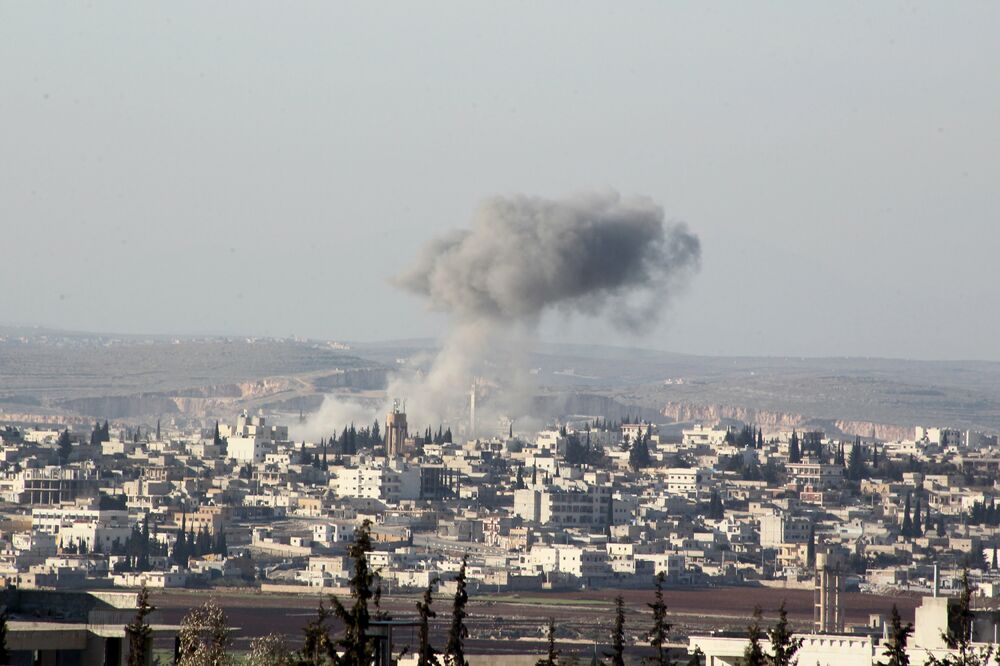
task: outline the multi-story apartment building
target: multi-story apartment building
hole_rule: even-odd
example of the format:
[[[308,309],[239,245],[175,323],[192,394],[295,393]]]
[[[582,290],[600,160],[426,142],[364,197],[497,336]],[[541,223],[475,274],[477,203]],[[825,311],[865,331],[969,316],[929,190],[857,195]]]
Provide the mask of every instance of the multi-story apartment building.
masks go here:
[[[841,487],[844,477],[844,467],[841,465],[816,462],[801,462],[799,463],[787,463],[786,468],[790,482],[800,489],[809,486],[815,491],[834,489]]]
[[[760,546],[766,548],[777,548],[784,544],[799,544],[808,541],[811,523],[809,519],[804,517],[792,517],[780,512],[772,515],[764,515],[759,518],[760,536]]]

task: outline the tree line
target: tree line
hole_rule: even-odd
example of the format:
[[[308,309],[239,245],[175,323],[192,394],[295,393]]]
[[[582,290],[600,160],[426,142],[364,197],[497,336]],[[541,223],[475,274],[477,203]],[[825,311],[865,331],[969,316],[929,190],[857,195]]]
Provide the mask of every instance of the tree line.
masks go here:
[[[320,601],[316,616],[304,626],[302,647],[292,651],[281,636],[273,634],[253,639],[249,653],[239,660],[232,653],[232,632],[224,611],[212,600],[190,611],[182,620],[178,637],[180,666],[311,666],[369,666],[375,661],[376,641],[372,624],[393,619],[381,606],[381,584],[379,574],[370,568],[367,555],[372,551],[371,522],[364,521],[347,553],[354,563],[349,585],[351,601],[346,603],[331,594],[328,603]],[[416,605],[417,646],[412,646],[419,666],[469,666],[465,656],[465,641],[469,635],[466,622],[469,597],[467,585],[467,556],[463,558],[456,576],[448,634],[444,648],[439,651],[431,642],[430,622],[435,618],[433,591],[440,579],[433,579]],[[988,666],[996,656],[994,645],[982,646],[974,643],[971,587],[967,570],[962,575],[962,593],[955,607],[949,611],[949,623],[942,637],[952,653],[940,656],[929,655],[928,666]],[[804,640],[794,636],[783,601],[776,622],[769,628],[763,627],[761,606],[755,608],[740,666],[795,666]],[[664,591],[665,576],[662,572],[654,577],[654,601],[647,604],[652,612],[652,624],[645,637],[654,654],[643,662],[663,666],[676,663],[669,654],[667,646],[672,625],[668,622]],[[145,585],[139,592],[135,618],[124,628],[129,644],[128,666],[146,666],[149,662],[152,632],[147,619],[154,610]],[[897,607],[893,604],[879,666],[910,666],[907,643],[914,630],[911,623],[903,624]],[[605,664],[624,666],[628,647],[623,596],[616,596],[609,651],[604,652]],[[536,666],[556,666],[559,661],[554,617],[549,618],[546,634],[546,654],[536,662]],[[6,617],[0,615],[0,659],[6,655]],[[340,637],[331,636],[330,619],[337,618],[344,625]],[[701,665],[703,656],[697,647],[687,662],[689,666]],[[406,645],[398,657],[407,654],[412,647]]]
[[[253,639],[248,654],[238,659],[233,653],[232,630],[223,610],[212,600],[192,610],[182,619],[178,636],[180,666],[235,666],[241,663],[247,666],[370,666],[376,658],[377,639],[372,624],[393,619],[381,604],[382,589],[380,576],[369,566],[368,555],[372,550],[371,523],[366,520],[355,533],[355,539],[347,551],[354,564],[349,584],[350,600],[342,600],[335,595],[320,601],[316,614],[302,629],[302,642],[298,649],[291,649],[282,636],[273,634]],[[403,647],[397,658],[413,651],[419,666],[468,666],[464,645],[469,636],[466,608],[469,600],[466,556],[462,560],[456,576],[447,635],[443,647],[433,645],[430,626],[435,617],[433,590],[441,580],[433,578],[416,605],[416,645]],[[668,621],[663,587],[666,579],[661,571],[654,579],[654,601],[648,604],[654,619],[645,639],[656,655],[648,663],[664,666],[672,663],[667,646],[672,625]],[[138,596],[138,606],[134,619],[125,627],[130,650],[128,666],[145,666],[148,662],[152,634],[148,618],[155,609],[150,603],[148,591],[143,586]],[[610,650],[603,654],[609,665],[623,666],[629,646],[625,629],[625,606],[621,595],[616,598],[612,630],[609,638]],[[549,618],[546,635],[547,653],[537,661],[537,666],[554,666],[559,663],[554,618]],[[339,620],[343,627],[339,636],[331,635],[333,618]],[[688,664],[700,664],[700,655],[695,653]]]

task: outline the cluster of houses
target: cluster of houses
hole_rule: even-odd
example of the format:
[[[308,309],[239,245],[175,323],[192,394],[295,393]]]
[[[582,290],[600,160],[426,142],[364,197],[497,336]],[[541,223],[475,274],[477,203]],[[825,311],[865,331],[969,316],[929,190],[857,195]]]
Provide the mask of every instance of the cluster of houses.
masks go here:
[[[662,436],[656,425],[581,418],[541,432],[460,440],[428,430],[415,437],[406,431],[406,417],[396,409],[366,432],[361,447],[346,434],[315,442],[290,439],[288,428],[247,413],[207,431],[123,426],[114,438],[106,424],[85,432],[23,426],[0,429],[0,579],[19,589],[81,589],[234,585],[286,591],[344,588],[352,572],[347,550],[361,521],[372,523],[372,563],[389,589],[422,589],[449,576],[467,556],[469,581],[492,590],[520,590],[648,587],[653,576],[662,573],[669,585],[742,584],[812,588],[817,584],[818,561],[836,564],[836,587],[882,592],[955,588],[963,570],[969,570],[979,595],[999,595],[996,480],[1000,457],[996,436],[938,428],[915,428],[913,439],[832,438],[818,432],[764,432],[754,427],[694,426]]]

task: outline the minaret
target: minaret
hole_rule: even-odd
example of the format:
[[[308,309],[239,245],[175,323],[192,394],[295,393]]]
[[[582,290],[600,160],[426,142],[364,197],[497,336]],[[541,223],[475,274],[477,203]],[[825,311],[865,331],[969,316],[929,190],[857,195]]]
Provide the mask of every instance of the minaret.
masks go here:
[[[477,385],[474,379],[470,393],[470,407],[469,418],[470,424],[469,435],[469,439],[475,439],[477,427],[476,418],[476,401]]]
[[[407,428],[406,413],[401,410],[399,401],[394,399],[392,409],[387,416],[385,430],[385,438],[386,456],[389,458],[399,457],[402,453],[404,443],[408,435]]]

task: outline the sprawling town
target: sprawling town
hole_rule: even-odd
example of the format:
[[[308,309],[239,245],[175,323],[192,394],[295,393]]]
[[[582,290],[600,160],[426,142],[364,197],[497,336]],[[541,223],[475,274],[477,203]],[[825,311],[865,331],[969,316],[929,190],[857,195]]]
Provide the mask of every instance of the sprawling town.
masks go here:
[[[330,1],[0,2],[0,666],[1000,666],[1000,188],[1000,2],[886,2]]]
[[[1,573],[9,587],[22,591],[180,590],[351,597],[359,531],[371,543],[363,556],[386,596],[433,592],[445,614],[459,570],[470,594],[506,598],[629,590],[652,597],[654,583],[665,592],[668,619],[672,592],[697,589],[718,597],[723,618],[727,595],[753,598],[755,590],[808,591],[814,611],[799,652],[801,663],[874,663],[890,636],[890,605],[861,619],[852,615],[846,599],[860,595],[908,598],[917,615],[910,654],[949,655],[949,612],[967,590],[975,599],[1000,596],[995,479],[1000,458],[996,434],[917,426],[909,439],[883,442],[866,436],[834,440],[817,431],[765,432],[753,424],[722,427],[692,425],[678,437],[661,436],[657,424],[629,418],[581,417],[532,433],[517,433],[512,422],[501,436],[465,436],[476,424],[414,428],[398,400],[383,418],[366,424],[350,423],[316,442],[290,439],[289,426],[247,411],[205,429],[179,429],[161,421],[143,426],[98,422],[88,429],[7,425],[2,432],[4,520]],[[718,665],[743,658],[747,620],[714,620],[706,617],[678,619],[669,638],[675,650]],[[512,627],[480,638],[543,639],[543,627]],[[992,641],[997,624],[992,613],[974,623],[975,639]],[[577,646],[612,642],[612,636],[567,635]],[[642,635],[645,627],[627,626],[629,634]]]

